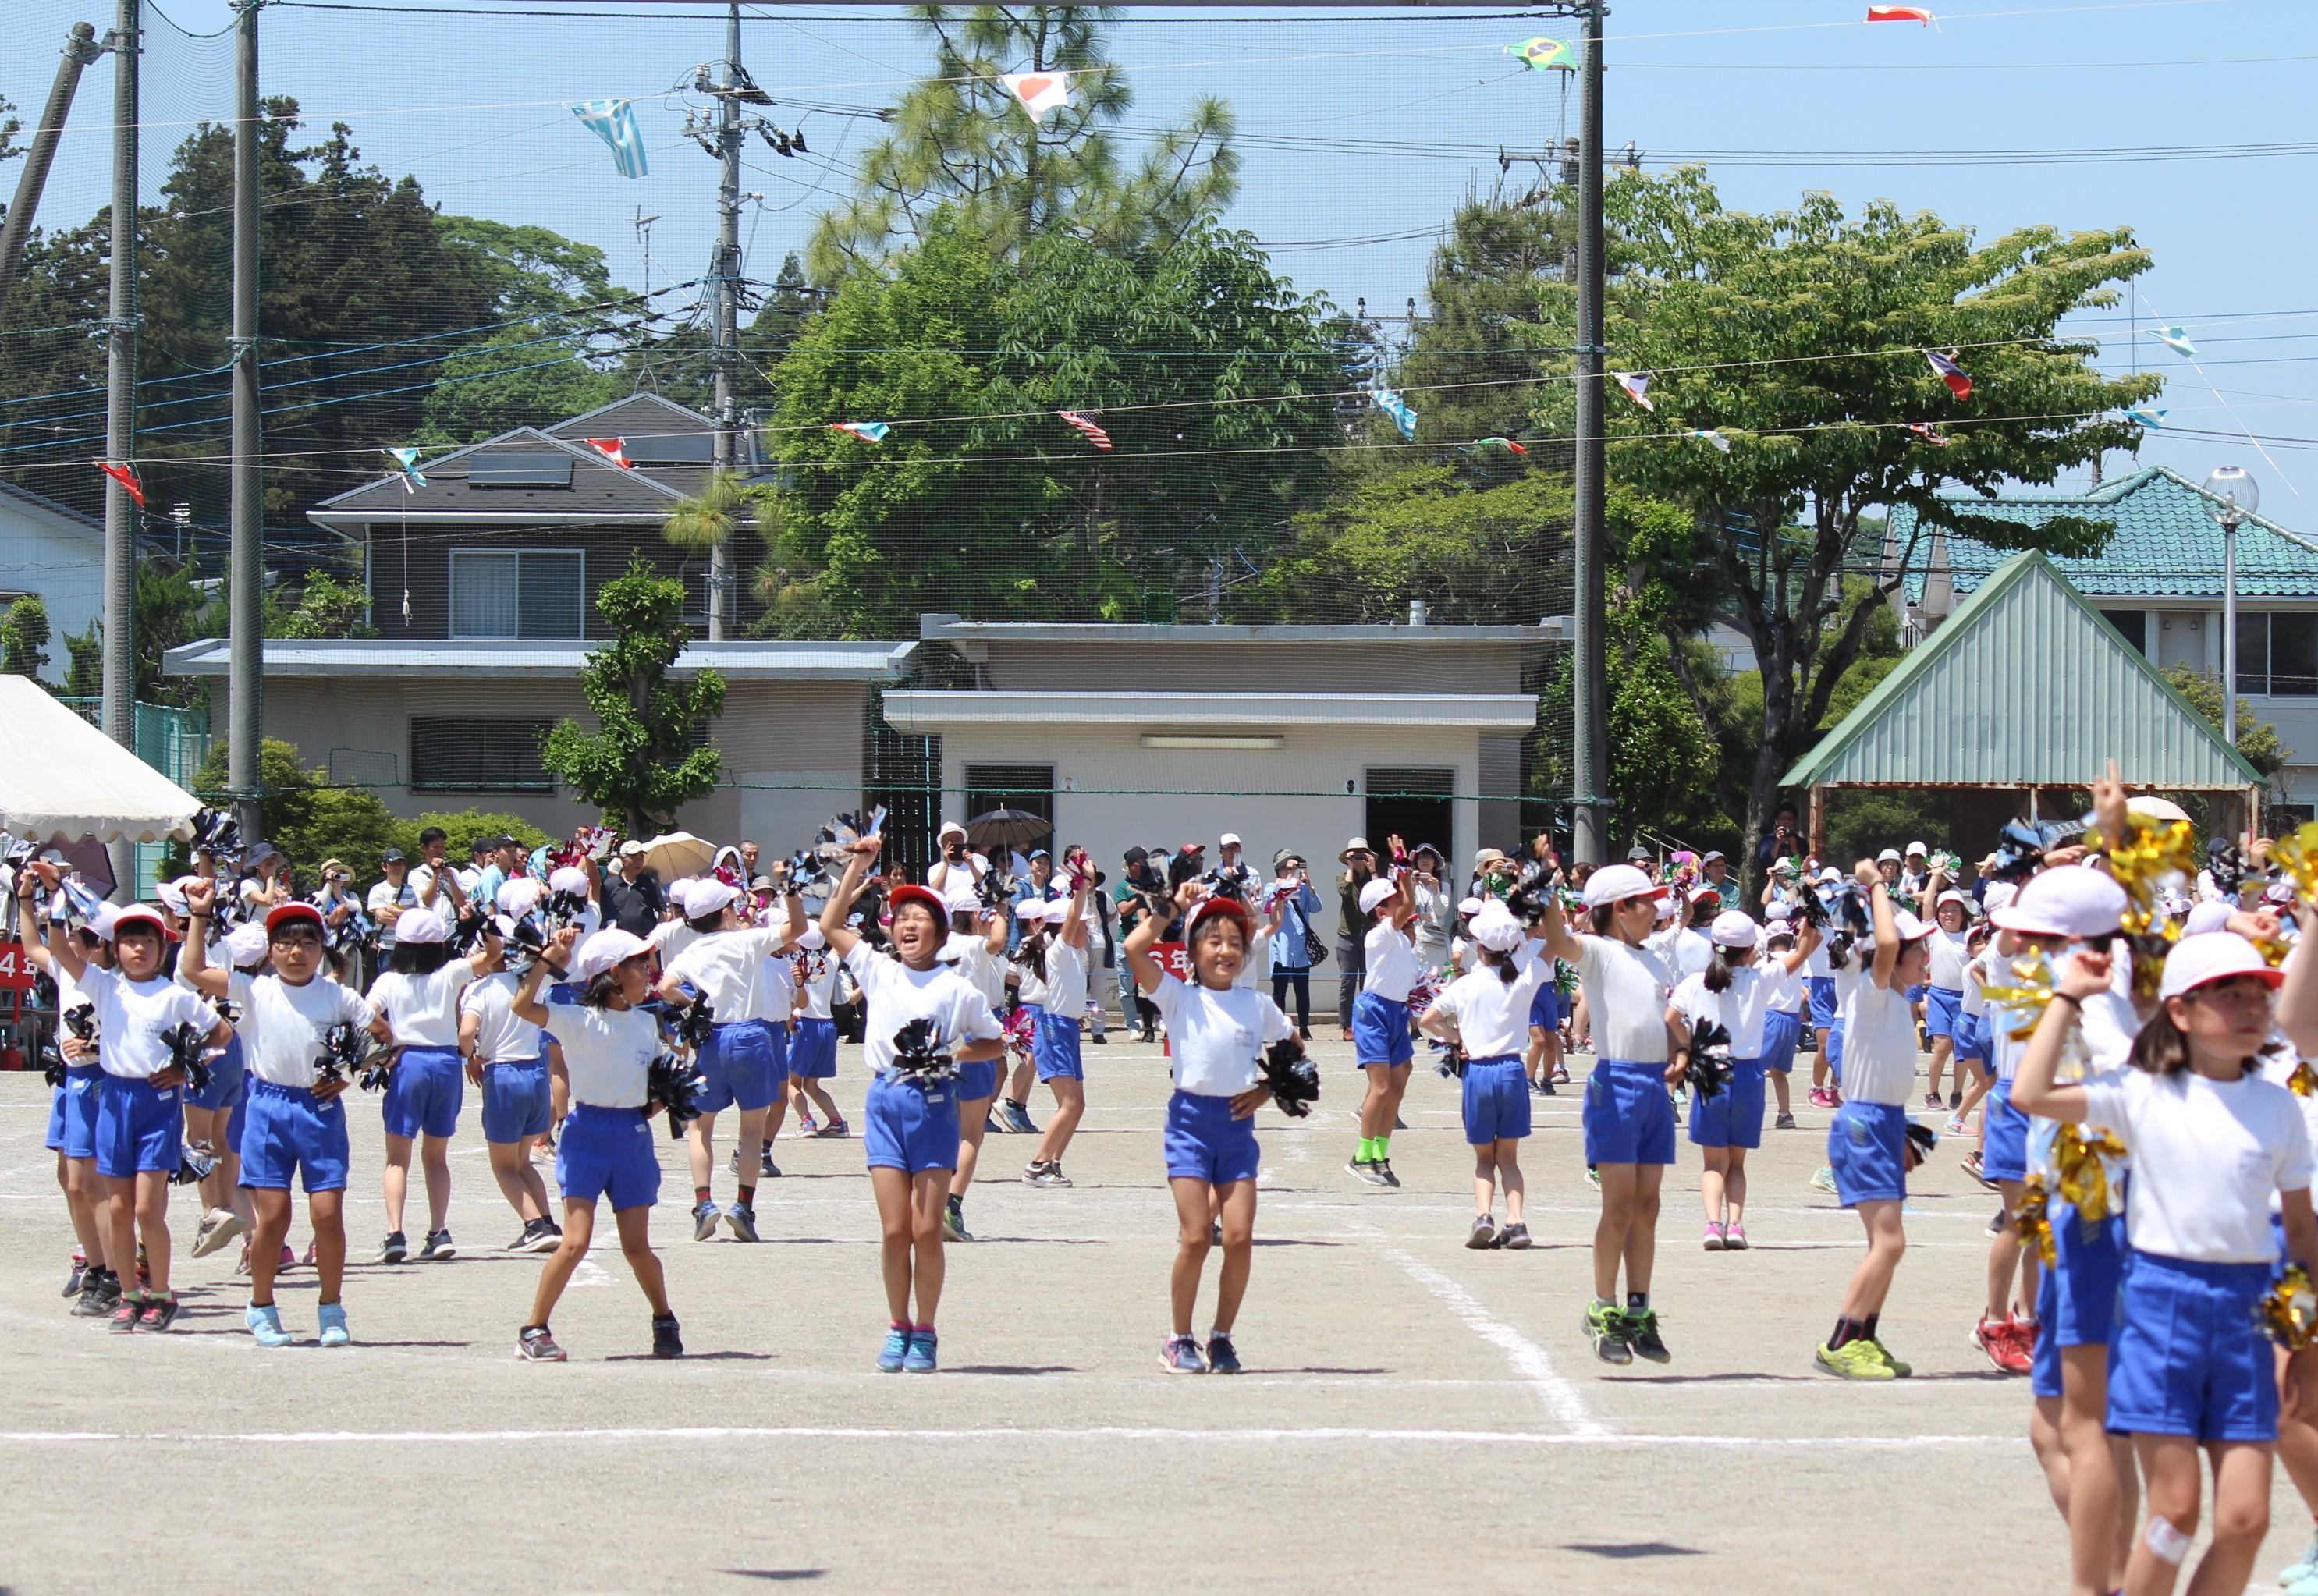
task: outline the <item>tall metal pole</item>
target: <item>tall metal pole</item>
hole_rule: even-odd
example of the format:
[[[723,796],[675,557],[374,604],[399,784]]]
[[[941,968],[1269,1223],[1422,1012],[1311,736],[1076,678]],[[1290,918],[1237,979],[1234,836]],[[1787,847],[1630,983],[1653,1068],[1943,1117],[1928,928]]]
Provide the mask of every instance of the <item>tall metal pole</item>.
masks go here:
[[[719,475],[732,471],[735,463],[736,417],[733,378],[737,363],[737,296],[741,267],[739,237],[741,152],[744,139],[740,111],[741,13],[736,0],[728,8],[728,42],[723,84],[719,93],[717,143],[721,170],[718,203],[718,241],[711,276],[714,299],[714,336],[711,355],[716,427],[714,441],[713,470]],[[730,580],[729,549],[722,542],[712,548],[709,583],[709,641],[723,640]]]
[[[1603,63],[1604,22],[1608,8],[1597,1],[1584,7],[1579,167],[1580,212],[1578,231],[1574,567],[1576,626],[1573,722],[1573,857],[1578,863],[1599,865],[1609,859],[1607,788],[1609,767],[1606,704],[1604,552],[1606,542],[1606,460],[1604,437],[1604,304]]]
[[[0,229],[0,309],[4,309],[36,213],[48,174],[84,67],[103,52],[94,41],[94,30],[91,23],[77,22],[71,25],[49,96],[25,154],[25,164],[13,203]]]
[[[2224,740],[2234,749],[2238,734],[2237,708],[2237,597],[2235,578],[2238,519],[2233,516],[2224,520],[2224,540],[2223,667],[2224,728]]]
[[[258,393],[258,345],[261,202],[258,53],[259,0],[238,0],[234,148],[231,337],[230,564],[229,577],[229,786],[244,837],[261,836],[259,808],[264,719],[262,660],[264,569],[261,463],[263,435]]]
[[[107,327],[107,458],[116,464],[135,460],[135,390],[137,365],[136,248],[139,193],[139,55],[141,46],[141,0],[118,0],[116,28],[107,42],[114,54],[115,85],[112,187],[110,218],[110,309]],[[136,507],[121,482],[107,480],[103,581],[102,727],[114,740],[134,750],[136,643],[134,623]]]

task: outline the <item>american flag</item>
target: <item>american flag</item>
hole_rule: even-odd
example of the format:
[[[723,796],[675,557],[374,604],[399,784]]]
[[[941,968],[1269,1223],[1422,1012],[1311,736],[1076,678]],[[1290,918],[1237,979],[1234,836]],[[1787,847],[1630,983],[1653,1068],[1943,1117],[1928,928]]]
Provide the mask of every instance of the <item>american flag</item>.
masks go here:
[[[1056,411],[1057,417],[1085,435],[1089,443],[1098,451],[1110,452],[1113,449],[1112,440],[1107,431],[1089,417],[1067,410]]]

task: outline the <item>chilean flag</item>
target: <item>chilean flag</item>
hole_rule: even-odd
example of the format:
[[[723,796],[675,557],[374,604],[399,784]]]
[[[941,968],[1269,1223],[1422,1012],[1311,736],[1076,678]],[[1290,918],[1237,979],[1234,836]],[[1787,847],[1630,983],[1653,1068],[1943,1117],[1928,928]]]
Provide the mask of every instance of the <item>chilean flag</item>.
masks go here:
[[[1927,350],[1923,352],[1927,362],[1958,400],[1969,399],[1973,392],[1973,382],[1951,356]]]
[[[588,446],[597,451],[614,465],[624,471],[633,471],[635,467],[624,453],[624,438],[598,439],[589,438],[582,440]]]

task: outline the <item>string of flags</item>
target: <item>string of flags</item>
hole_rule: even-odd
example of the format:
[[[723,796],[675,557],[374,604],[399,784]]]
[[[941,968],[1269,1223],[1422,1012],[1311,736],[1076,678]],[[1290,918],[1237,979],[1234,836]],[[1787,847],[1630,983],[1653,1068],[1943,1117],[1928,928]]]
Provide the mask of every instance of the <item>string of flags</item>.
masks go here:
[[[1084,435],[1091,445],[1099,452],[1110,452],[1114,448],[1110,434],[1090,417],[1068,410],[1059,410],[1055,413],[1058,418]]]
[[[1002,75],[1000,81],[1035,122],[1042,121],[1045,114],[1069,103],[1069,73],[1048,71]]]
[[[1418,414],[1397,391],[1379,388],[1371,390],[1370,396],[1374,405],[1392,420],[1405,441],[1414,442],[1416,438]]]
[[[1951,438],[1936,430],[1931,424],[1918,422],[1907,424],[1907,430],[1936,447],[1948,447],[1952,442]]]
[[[1527,451],[1524,445],[1512,439],[1498,435],[1493,435],[1478,439],[1472,448],[1505,453],[1517,457],[1525,455]]]
[[[381,451],[393,461],[406,494],[412,493],[427,485],[427,480],[417,466],[421,451],[415,447],[389,447]]]
[[[648,158],[633,103],[623,98],[566,103],[568,109],[610,148],[618,175],[625,178],[642,178],[649,175]]]
[[[1973,381],[1961,367],[1954,357],[1954,351],[1945,354],[1937,351],[1925,350],[1924,354],[1932,370],[1940,377],[1957,400],[1969,399],[1973,392]]]
[[[2186,357],[2193,360],[2197,358],[2197,351],[2184,327],[2174,326],[2152,328],[2153,336],[2161,343]]]
[[[849,435],[871,444],[882,443],[890,431],[890,424],[880,421],[856,421],[830,424],[830,430]]]
[[[91,462],[104,474],[120,484],[139,509],[145,508],[146,501],[140,480],[132,463],[117,464],[101,460]]]
[[[1648,391],[1651,379],[1650,374],[1612,371],[1611,376],[1631,400],[1644,410],[1655,414],[1656,403],[1649,398]]]
[[[1577,62],[1570,45],[1567,41],[1538,36],[1518,44],[1505,47],[1505,54],[1515,56],[1532,69],[1539,71],[1558,70],[1576,72]]]
[[[2125,408],[2123,413],[2125,419],[2146,429],[2161,430],[2165,425],[2165,417],[2170,413],[2167,408],[2137,405]]]
[[[1934,13],[1926,7],[1910,4],[1868,4],[1865,21],[1870,23],[1913,21],[1927,26],[1936,24]]]
[[[1694,429],[1688,432],[1688,436],[1705,442],[1725,455],[1730,454],[1733,442],[1719,429]]]
[[[624,438],[615,437],[606,439],[588,438],[581,440],[588,446],[595,450],[612,464],[624,471],[633,471],[635,467],[624,452]]]

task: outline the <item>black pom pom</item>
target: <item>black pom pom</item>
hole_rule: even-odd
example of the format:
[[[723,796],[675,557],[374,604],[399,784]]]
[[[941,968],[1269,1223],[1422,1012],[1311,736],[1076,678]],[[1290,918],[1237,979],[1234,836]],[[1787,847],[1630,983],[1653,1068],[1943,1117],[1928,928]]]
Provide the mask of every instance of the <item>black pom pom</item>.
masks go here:
[[[1466,1072],[1468,1061],[1460,1046],[1444,1038],[1433,1037],[1429,1039],[1428,1045],[1436,1055],[1435,1065],[1437,1073],[1445,1079],[1461,1079]]]
[[[322,1053],[313,1061],[318,1083],[344,1081],[354,1072],[363,1069],[374,1045],[374,1039],[367,1029],[346,1020],[332,1024],[324,1033]]]
[[[1321,1093],[1319,1074],[1297,1038],[1286,1037],[1269,1045],[1262,1064],[1265,1085],[1271,1089],[1275,1104],[1290,1117],[1306,1117]]]
[[[896,1074],[926,1081],[938,1080],[955,1073],[956,1064],[947,1048],[943,1046],[933,1020],[922,1018],[914,1019],[897,1031],[892,1040],[894,1054],[892,1069]]]
[[[180,1165],[167,1177],[170,1185],[188,1186],[197,1185],[213,1171],[217,1161],[212,1150],[206,1143],[185,1143],[181,1149]]]
[[[1684,1079],[1703,1101],[1717,1096],[1729,1085],[1732,1075],[1731,1037],[1726,1028],[1713,1020],[1702,1021],[1693,1031]]]
[[[713,1008],[688,982],[684,989],[692,1000],[685,1008],[663,1010],[664,1032],[672,1042],[696,1055],[705,1043],[715,1022]]]
[[[197,1093],[206,1089],[213,1072],[204,1058],[204,1043],[209,1031],[196,1028],[189,1022],[182,1022],[163,1035],[162,1040],[169,1052],[171,1065],[185,1071],[190,1090]]]
[[[688,1125],[701,1114],[695,1101],[705,1080],[689,1061],[674,1051],[663,1050],[647,1065],[647,1101],[660,1105],[665,1112],[671,1139],[681,1137]]]

